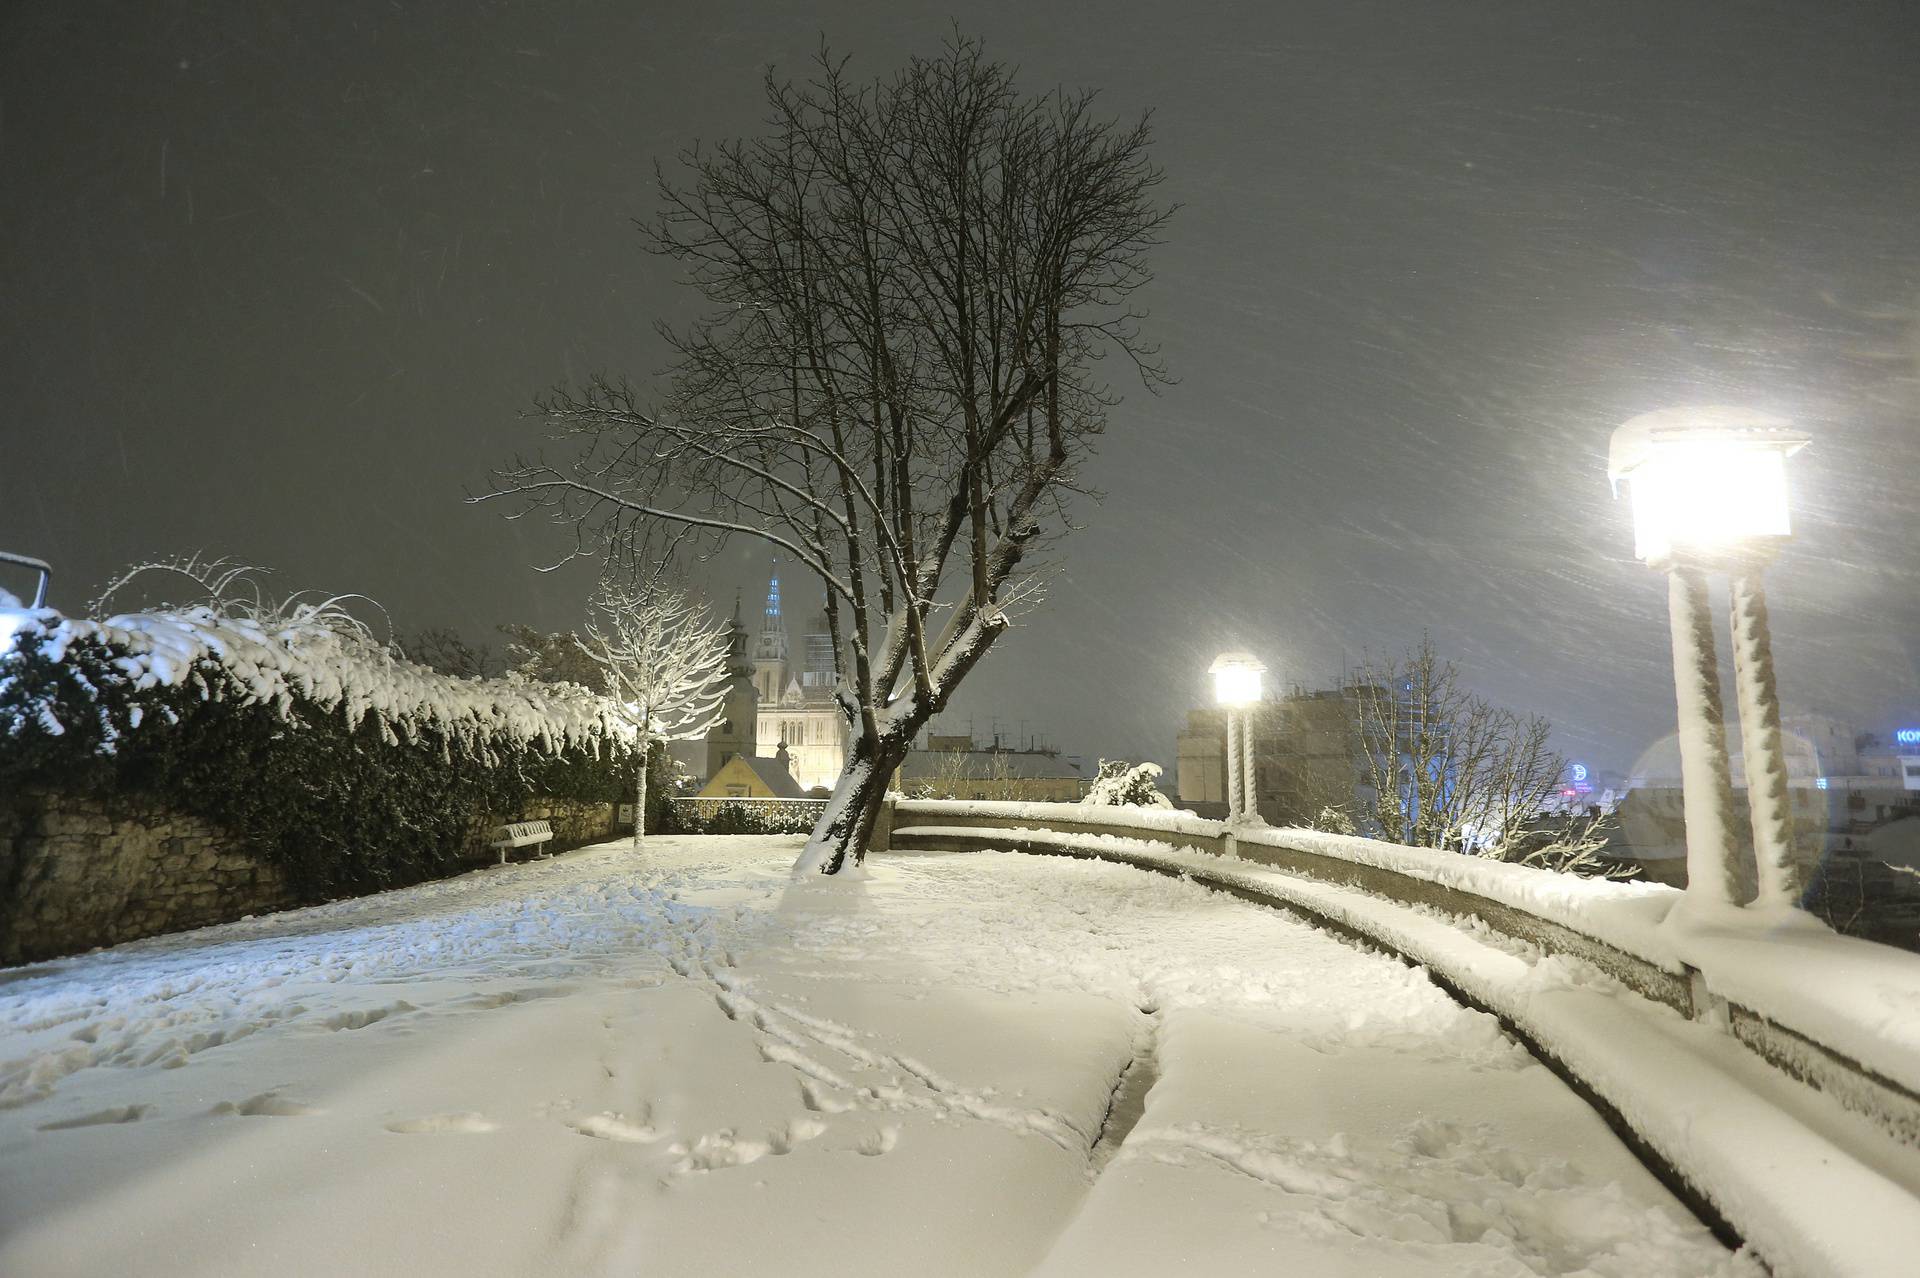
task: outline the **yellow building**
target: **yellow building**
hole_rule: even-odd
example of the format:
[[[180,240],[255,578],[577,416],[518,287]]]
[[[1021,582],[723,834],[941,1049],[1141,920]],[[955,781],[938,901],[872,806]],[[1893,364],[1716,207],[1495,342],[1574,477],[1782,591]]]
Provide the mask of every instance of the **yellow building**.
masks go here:
[[[804,798],[805,794],[788,771],[786,751],[782,751],[772,758],[735,755],[722,765],[696,798],[762,798],[793,799]]]

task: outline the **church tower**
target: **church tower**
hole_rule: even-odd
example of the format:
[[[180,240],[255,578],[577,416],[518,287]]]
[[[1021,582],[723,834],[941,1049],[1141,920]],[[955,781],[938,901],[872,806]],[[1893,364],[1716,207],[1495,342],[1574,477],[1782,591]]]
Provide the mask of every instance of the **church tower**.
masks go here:
[[[735,754],[751,757],[756,754],[758,696],[754,680],[755,668],[747,658],[747,632],[740,620],[737,601],[728,629],[728,681],[722,705],[723,719],[707,734],[707,768],[708,780]]]
[[[761,703],[771,705],[782,696],[788,677],[789,664],[788,641],[782,611],[781,589],[776,558],[771,567],[769,584],[760,632],[754,648],[752,676]]]

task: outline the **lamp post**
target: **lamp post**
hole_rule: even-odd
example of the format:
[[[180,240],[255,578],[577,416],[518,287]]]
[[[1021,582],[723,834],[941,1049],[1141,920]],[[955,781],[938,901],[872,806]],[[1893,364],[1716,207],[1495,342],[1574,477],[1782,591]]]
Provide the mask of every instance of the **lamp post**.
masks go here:
[[[1756,906],[1787,910],[1797,902],[1800,887],[1794,855],[1779,711],[1761,572],[1791,532],[1785,459],[1808,443],[1809,437],[1778,418],[1739,408],[1711,407],[1657,411],[1634,418],[1613,432],[1608,477],[1630,483],[1637,557],[1669,576],[1669,598],[1687,839],[1688,897],[1702,904],[1735,905],[1739,880],[1732,850],[1733,801],[1708,594],[1708,572],[1721,571],[1730,575],[1733,656],[1757,875]]]
[[[1266,666],[1250,653],[1236,651],[1220,654],[1207,671],[1213,677],[1216,700],[1224,709],[1226,724],[1227,788],[1230,824],[1259,823],[1255,785],[1251,717],[1251,708],[1261,697],[1261,678]]]

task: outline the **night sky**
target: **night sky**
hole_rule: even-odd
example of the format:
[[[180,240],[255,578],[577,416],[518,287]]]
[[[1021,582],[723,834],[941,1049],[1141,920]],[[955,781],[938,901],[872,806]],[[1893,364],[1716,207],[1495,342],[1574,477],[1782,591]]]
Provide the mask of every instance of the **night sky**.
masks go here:
[[[1623,770],[1672,728],[1664,581],[1632,560],[1626,505],[1611,503],[1603,471],[1608,431],[1637,412],[1692,402],[1732,402],[1788,416],[1818,436],[1794,464],[1798,534],[1770,578],[1786,709],[1825,709],[1882,732],[1920,718],[1920,5],[1799,4],[1290,3],[1054,5],[972,5],[958,16],[1033,88],[1097,86],[1114,115],[1153,107],[1168,197],[1181,202],[1146,302],[1176,385],[1155,397],[1111,368],[1124,398],[1089,477],[1106,495],[1063,547],[1048,606],[997,646],[947,724],[1043,733],[1070,751],[1172,760],[1174,733],[1220,647],[1253,648],[1290,683],[1329,685],[1348,662],[1431,635],[1480,692],[1555,720],[1562,750]],[[577,625],[591,572],[533,573],[562,550],[561,534],[461,500],[538,432],[518,415],[544,387],[600,369],[646,378],[665,361],[651,325],[689,316],[695,301],[630,228],[652,208],[652,163],[690,143],[754,130],[765,64],[801,73],[822,32],[868,76],[938,47],[953,10],[905,3],[284,4],[9,2],[0,12],[0,547],[53,561],[56,604],[78,612],[117,565],[200,548],[276,567],[284,584],[366,592],[402,626]],[[709,584],[716,598],[764,585],[764,552],[736,542]]]

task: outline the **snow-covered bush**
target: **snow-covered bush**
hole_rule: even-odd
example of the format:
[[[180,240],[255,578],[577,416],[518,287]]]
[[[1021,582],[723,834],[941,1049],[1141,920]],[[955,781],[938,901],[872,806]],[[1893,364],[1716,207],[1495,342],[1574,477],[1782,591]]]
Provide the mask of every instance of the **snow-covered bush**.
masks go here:
[[[1322,807],[1310,824],[1311,828],[1319,831],[1355,837],[1359,832],[1357,826],[1350,814],[1342,808],[1329,805]]]
[[[1643,869],[1638,863],[1614,858],[1603,854],[1609,843],[1611,817],[1574,817],[1558,825],[1509,838],[1482,854],[1498,860],[1590,878],[1625,880],[1636,877]]]
[[[1172,808],[1172,803],[1158,788],[1157,783],[1164,770],[1160,765],[1150,762],[1132,764],[1124,760],[1103,760],[1099,761],[1097,775],[1082,802],[1088,804]]]
[[[620,795],[634,735],[601,698],[576,686],[447,677],[397,657],[336,599],[267,601],[250,571],[188,559],[155,567],[197,586],[197,602],[90,619],[69,618],[51,609],[0,611],[0,795],[32,788],[147,793],[241,833],[311,896],[357,891],[430,878],[459,862],[479,822],[517,816],[532,797],[610,802]]]
[[[689,802],[675,802],[670,805],[669,830],[678,833],[726,835],[785,835],[810,833],[818,817],[818,807],[814,805],[782,804],[764,804],[746,800],[742,802],[706,805]]]

